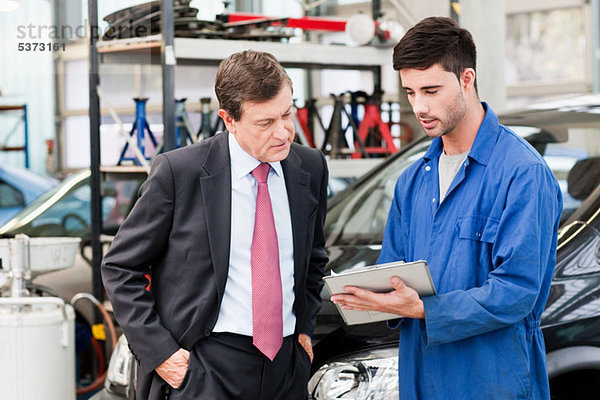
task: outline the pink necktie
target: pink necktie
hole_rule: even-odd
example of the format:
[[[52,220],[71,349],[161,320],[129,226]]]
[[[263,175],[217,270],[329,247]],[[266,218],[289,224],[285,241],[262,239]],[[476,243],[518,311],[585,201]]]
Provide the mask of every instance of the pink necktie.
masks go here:
[[[283,342],[282,292],[279,264],[279,254],[277,237],[267,181],[270,168],[269,163],[262,163],[251,172],[258,184],[255,219],[251,251],[252,299],[253,325],[253,344],[272,361],[278,352]]]

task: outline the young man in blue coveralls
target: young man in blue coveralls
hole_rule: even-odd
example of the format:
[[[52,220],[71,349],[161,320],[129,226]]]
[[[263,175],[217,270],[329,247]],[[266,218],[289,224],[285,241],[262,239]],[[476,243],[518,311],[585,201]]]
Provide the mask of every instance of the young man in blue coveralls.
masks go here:
[[[476,86],[476,50],[471,34],[448,18],[433,17],[425,19],[409,30],[394,49],[393,61],[414,112],[432,143],[424,157],[413,165],[398,179],[378,262],[427,260],[438,295],[423,298],[396,277],[392,278],[393,292],[378,294],[348,286],[348,294],[332,296],[332,300],[347,309],[383,311],[400,315],[400,329],[398,370],[400,399],[549,399],[549,390],[540,320],[547,298],[555,265],[557,232],[562,202],[559,185],[543,159],[528,143],[499,123],[496,115],[486,103],[480,102]]]

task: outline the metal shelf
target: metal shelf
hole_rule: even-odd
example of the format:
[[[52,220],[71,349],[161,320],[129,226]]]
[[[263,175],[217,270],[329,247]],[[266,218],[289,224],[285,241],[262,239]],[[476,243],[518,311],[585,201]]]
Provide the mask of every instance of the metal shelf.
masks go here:
[[[174,43],[175,56],[178,64],[193,65],[215,65],[233,53],[246,49],[250,49],[272,53],[285,67],[295,68],[379,70],[382,65],[387,65],[391,62],[392,50],[388,48],[364,47],[351,47],[343,45],[325,45],[305,42],[299,43],[290,43],[238,40],[175,38]],[[97,43],[98,51],[103,63],[145,63],[160,64],[161,34],[143,38],[115,40]]]

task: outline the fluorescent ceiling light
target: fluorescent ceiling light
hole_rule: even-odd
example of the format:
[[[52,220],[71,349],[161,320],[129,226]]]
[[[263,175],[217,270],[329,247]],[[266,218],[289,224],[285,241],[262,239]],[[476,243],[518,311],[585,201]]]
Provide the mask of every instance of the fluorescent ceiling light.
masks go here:
[[[19,7],[19,2],[16,0],[0,0],[0,12],[11,12],[17,10]]]

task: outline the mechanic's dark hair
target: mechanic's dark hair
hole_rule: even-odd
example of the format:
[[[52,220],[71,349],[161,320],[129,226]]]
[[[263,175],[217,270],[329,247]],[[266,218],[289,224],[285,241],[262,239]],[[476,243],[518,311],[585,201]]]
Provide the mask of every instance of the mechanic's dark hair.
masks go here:
[[[460,77],[465,68],[472,68],[476,71],[476,47],[471,33],[467,30],[460,27],[453,19],[445,17],[427,17],[408,30],[399,42],[394,48],[393,55],[393,69],[398,70],[406,68],[417,69],[427,69],[438,62],[446,71],[454,73],[460,82]],[[475,89],[477,92],[477,86],[475,81]]]
[[[285,70],[274,56],[270,53],[246,50],[231,55],[220,63],[217,72],[215,86],[215,91],[220,107],[226,111],[234,120],[239,121],[242,115],[242,102],[247,101],[260,103],[273,99],[280,92],[282,85],[287,84],[292,90],[292,82]]]

